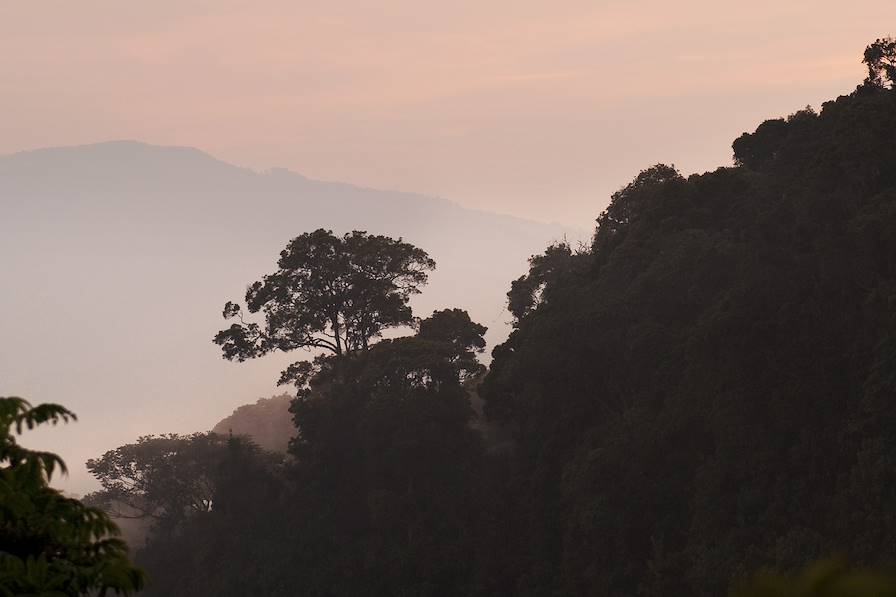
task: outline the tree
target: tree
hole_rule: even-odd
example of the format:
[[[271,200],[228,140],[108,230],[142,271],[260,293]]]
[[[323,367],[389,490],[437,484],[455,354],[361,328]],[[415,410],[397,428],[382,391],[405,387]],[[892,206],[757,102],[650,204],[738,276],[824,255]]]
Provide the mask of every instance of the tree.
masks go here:
[[[530,267],[528,273],[513,281],[510,290],[507,294],[508,300],[508,309],[513,316],[515,326],[530,313],[534,311],[544,298],[544,290],[561,276],[571,272],[576,253],[566,242],[548,246],[543,254],[530,257],[529,262]]]
[[[596,252],[602,251],[621,242],[630,224],[637,220],[653,206],[656,198],[668,184],[674,181],[681,182],[683,178],[674,165],[657,164],[640,172],[632,182],[612,195],[610,205],[597,219],[597,226],[593,241],[593,245]]]
[[[544,259],[517,285],[517,323],[507,342],[495,348],[489,372],[479,389],[488,416],[507,427],[515,438],[506,510],[523,521],[513,542],[519,549],[517,591],[527,595],[722,595],[746,571],[764,568],[787,570],[832,553],[841,553],[864,566],[884,566],[896,561],[894,501],[896,358],[896,145],[896,93],[864,86],[825,104],[817,115],[807,110],[762,126],[735,146],[739,165],[683,178],[667,167],[650,168],[617,194],[601,219],[591,250],[560,276],[569,261],[563,251],[543,276]]]
[[[210,434],[170,435],[140,438],[138,442],[109,451],[100,458],[89,462],[89,468],[102,483],[103,489],[87,497],[116,516],[152,520],[144,543],[137,553],[137,560],[151,572],[154,581],[146,590],[147,596],[208,595],[224,597],[260,594],[274,596],[294,594],[282,590],[287,564],[291,518],[282,473],[283,456],[263,451],[245,437]]]
[[[892,87],[896,82],[896,38],[890,37],[878,39],[865,49],[863,63],[868,67],[868,75],[865,81],[866,84],[878,87]]]
[[[55,454],[29,450],[17,444],[16,435],[42,424],[55,424],[77,419],[72,412],[56,404],[32,405],[19,397],[0,398],[0,595],[47,595],[72,596],[106,594],[110,589],[118,594],[129,594],[142,588],[145,574],[129,562],[126,544],[118,538],[119,529],[106,514],[65,496],[48,485],[54,471],[66,471],[64,462]]]
[[[468,595],[473,583],[476,540],[481,506],[480,494],[483,452],[479,434],[469,425],[473,414],[463,380],[476,369],[474,351],[483,347],[485,327],[471,321],[465,310],[442,310],[421,321],[417,335],[383,340],[365,350],[341,357],[319,356],[292,406],[298,433],[292,444],[302,498],[295,501],[306,514],[297,532],[307,541],[307,554],[297,559],[306,566],[304,587],[307,595]]]
[[[789,135],[798,133],[800,128],[814,121],[817,115],[811,105],[790,115],[786,119],[782,118],[767,120],[758,126],[755,132],[743,134],[732,143],[735,165],[744,167],[751,170],[761,170],[775,161],[781,148],[784,147]]]
[[[197,433],[185,436],[173,434],[141,437],[134,443],[121,446],[87,462],[87,468],[100,482],[103,489],[87,497],[120,518],[148,518],[155,521],[155,531],[169,531],[196,515],[208,513],[219,506],[218,479],[221,469],[231,456],[234,444],[246,444],[245,449],[256,455],[261,453],[252,443],[240,438],[230,438],[212,433]]]
[[[789,130],[787,121],[781,118],[764,121],[753,133],[745,133],[733,142],[732,146],[735,164],[754,170],[758,170],[775,157],[775,153],[783,143]]]
[[[440,343],[450,348],[453,354],[449,357],[449,361],[457,370],[461,382],[466,381],[482,373],[485,368],[476,358],[476,354],[481,354],[484,350],[486,343],[484,338],[487,328],[473,321],[465,310],[455,308],[436,311],[429,317],[420,321],[417,334],[418,339]]]
[[[224,359],[240,361],[261,356],[277,350],[286,352],[296,349],[323,349],[338,356],[364,349],[387,328],[411,324],[413,320],[409,300],[428,279],[427,271],[434,269],[436,263],[422,250],[402,241],[357,231],[338,237],[328,230],[319,229],[294,238],[281,253],[277,271],[250,285],[244,298],[250,313],[264,312],[264,324],[244,321],[240,306],[228,301],[223,312],[225,319],[238,317],[240,321],[215,335],[214,342],[222,347]]]
[[[137,556],[155,576],[149,595],[212,595],[223,597],[249,595],[329,597],[355,595],[471,595],[482,504],[483,451],[477,433],[469,424],[473,414],[462,379],[481,369],[475,355],[482,350],[486,328],[472,321],[465,311],[448,308],[418,322],[416,335],[378,341],[367,349],[341,354],[323,354],[301,365],[303,383],[292,406],[298,433],[290,448],[295,457],[282,467],[265,466],[265,458],[234,438],[197,436],[148,438],[110,452],[90,464],[109,497],[133,503],[150,512],[186,512],[167,533],[155,529]]]
[[[417,335],[379,341],[368,350],[339,358],[335,355],[320,355],[311,362],[301,362],[293,365],[283,374],[297,386],[297,397],[290,408],[299,435],[292,442],[293,452],[297,454],[306,446],[313,446],[324,443],[316,438],[317,415],[308,413],[321,411],[326,396],[331,394],[334,386],[357,386],[367,399],[375,392],[404,392],[410,389],[425,390],[452,387],[462,388],[463,383],[484,370],[475,355],[484,349],[486,327],[472,321],[466,311],[459,309],[447,309],[434,312],[432,316],[419,321]]]

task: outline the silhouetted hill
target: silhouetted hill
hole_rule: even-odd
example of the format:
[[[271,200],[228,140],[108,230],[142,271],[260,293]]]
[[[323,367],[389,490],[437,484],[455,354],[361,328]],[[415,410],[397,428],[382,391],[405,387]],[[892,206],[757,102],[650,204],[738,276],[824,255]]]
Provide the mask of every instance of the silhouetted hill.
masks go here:
[[[238,407],[233,413],[216,424],[211,431],[221,435],[231,434],[247,436],[260,447],[273,452],[286,453],[290,439],[296,435],[296,429],[293,423],[293,417],[288,409],[293,396],[284,394],[266,398],[261,398],[253,404],[249,404]]]

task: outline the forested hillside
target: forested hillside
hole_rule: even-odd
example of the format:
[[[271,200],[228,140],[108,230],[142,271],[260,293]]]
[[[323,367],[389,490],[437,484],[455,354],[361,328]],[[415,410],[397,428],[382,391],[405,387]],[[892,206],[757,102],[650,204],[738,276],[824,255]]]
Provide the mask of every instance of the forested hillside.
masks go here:
[[[871,83],[824,105],[819,114],[804,109],[785,119],[769,120],[734,142],[736,166],[685,178],[666,165],[649,168],[618,193],[600,218],[591,250],[574,254],[556,247],[534,261],[530,275],[516,282],[510,299],[518,323],[509,341],[495,350],[491,371],[482,389],[489,415],[519,430],[515,478],[517,533],[508,543],[522,547],[517,588],[524,594],[720,595],[736,575],[765,566],[793,567],[820,556],[838,552],[865,563],[891,562],[896,554],[894,397],[896,370],[896,93],[884,85]]]
[[[850,95],[763,124],[734,141],[734,166],[686,177],[667,164],[649,167],[613,196],[587,248],[556,244],[531,259],[529,273],[513,282],[507,298],[515,329],[495,351],[487,374],[476,361],[486,329],[457,308],[414,319],[408,305],[434,265],[423,250],[390,238],[316,230],[293,239],[281,254],[277,270],[247,287],[245,307],[228,301],[223,315],[233,322],[214,338],[226,358],[237,361],[314,346],[326,354],[288,367],[280,381],[298,388],[290,409],[297,432],[288,457],[266,453],[241,438],[206,435],[141,439],[88,464],[105,489],[91,499],[129,501],[156,518],[155,532],[137,559],[151,574],[149,595],[470,596],[720,596],[758,569],[792,570],[837,553],[863,566],[896,566],[896,179],[896,43],[881,40],[865,52],[870,77]],[[380,340],[383,329],[412,325],[412,335]],[[468,390],[475,384],[485,415],[478,421]]]

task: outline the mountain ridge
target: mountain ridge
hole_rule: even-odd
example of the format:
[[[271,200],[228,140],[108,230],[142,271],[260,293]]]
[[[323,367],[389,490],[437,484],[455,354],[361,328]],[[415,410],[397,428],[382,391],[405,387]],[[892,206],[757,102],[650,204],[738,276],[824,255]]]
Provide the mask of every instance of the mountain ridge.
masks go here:
[[[126,157],[130,163],[138,162],[143,167],[153,162],[145,158],[190,159],[194,164],[211,166],[236,177],[268,182],[287,181],[313,187],[334,186],[355,192],[385,194],[410,200],[430,202],[448,208],[454,208],[488,216],[507,218],[521,223],[561,228],[583,237],[587,232],[558,222],[546,222],[502,212],[491,211],[465,205],[457,200],[411,191],[373,187],[362,184],[309,177],[291,168],[276,166],[260,170],[228,162],[203,149],[187,145],[166,145],[150,143],[136,139],[115,139],[82,144],[39,147],[0,155],[0,176],[9,175],[11,170],[36,165],[42,167],[41,175],[46,175],[46,158],[66,163],[63,171],[71,169],[72,163],[82,168],[91,164],[82,160],[87,157],[105,159]]]

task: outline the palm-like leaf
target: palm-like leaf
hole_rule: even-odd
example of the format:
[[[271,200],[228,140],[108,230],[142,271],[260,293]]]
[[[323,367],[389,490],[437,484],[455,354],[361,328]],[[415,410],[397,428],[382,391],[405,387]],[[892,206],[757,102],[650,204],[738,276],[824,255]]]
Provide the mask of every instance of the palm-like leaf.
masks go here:
[[[120,531],[105,512],[64,496],[47,484],[55,471],[66,472],[65,462],[56,454],[26,449],[16,442],[16,436],[37,426],[77,420],[72,412],[57,404],[32,405],[20,397],[0,397],[0,533],[4,540],[0,547],[0,597],[8,595],[62,596],[103,595],[109,589],[125,595],[140,589],[144,582],[143,572],[132,565],[127,557],[127,546],[119,537]]]

